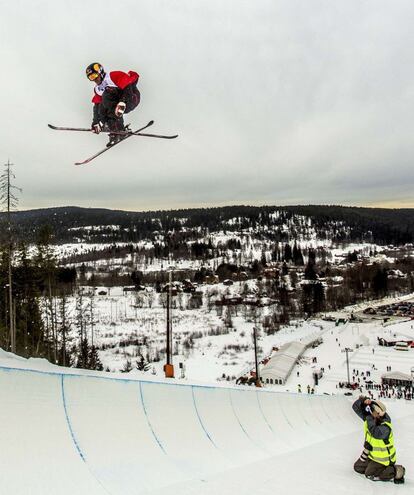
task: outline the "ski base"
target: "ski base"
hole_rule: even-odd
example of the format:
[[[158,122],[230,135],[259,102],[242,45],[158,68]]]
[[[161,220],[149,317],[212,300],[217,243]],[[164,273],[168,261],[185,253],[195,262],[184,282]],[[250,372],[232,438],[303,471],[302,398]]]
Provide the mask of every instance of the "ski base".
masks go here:
[[[108,145],[104,148],[85,160],[77,162],[75,162],[75,165],[83,165],[89,163],[93,160],[124,140],[132,136],[148,137],[152,138],[169,139],[174,139],[178,137],[178,134],[174,135],[163,135],[159,134],[145,133],[141,132],[154,124],[154,120],[150,120],[148,124],[141,128],[136,131],[124,130],[126,131],[101,131],[102,133],[107,134],[117,135],[122,137],[121,140],[109,146]],[[93,132],[91,128],[82,128],[62,126],[56,126],[48,123],[48,127],[53,130],[62,131],[90,132]]]
[[[136,136],[140,136],[157,138],[168,139],[174,139],[178,137],[178,134],[174,135],[164,135],[156,134],[142,133],[138,131],[133,132],[127,130],[123,131],[101,131],[102,134],[111,134],[115,135],[126,136],[132,134]],[[53,130],[64,131],[88,132],[93,132],[91,128],[82,128],[70,127],[56,126],[48,123],[48,127]]]
[[[88,158],[84,160],[79,162],[75,162],[75,165],[80,166],[78,165],[83,165],[89,163],[96,158],[106,152],[113,148],[115,146],[123,142],[130,137],[136,135],[141,131],[153,125],[154,121],[152,119],[148,124],[134,132],[129,132],[125,133],[125,137],[119,141],[108,147],[108,146],[101,150],[96,153]]]

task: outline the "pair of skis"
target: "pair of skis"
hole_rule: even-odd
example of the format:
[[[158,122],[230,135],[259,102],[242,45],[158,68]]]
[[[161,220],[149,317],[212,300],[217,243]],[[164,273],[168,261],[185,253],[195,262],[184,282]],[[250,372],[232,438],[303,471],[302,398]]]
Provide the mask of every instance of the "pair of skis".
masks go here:
[[[123,142],[128,138],[132,136],[139,136],[156,138],[167,139],[173,139],[179,136],[177,135],[162,135],[145,133],[141,132],[154,124],[154,120],[151,120],[143,127],[135,131],[127,131],[110,132],[111,134],[116,135],[123,137],[122,139],[108,147],[106,147],[88,158],[82,161],[76,162],[75,165],[83,165],[89,163],[96,158],[104,153],[108,151],[115,146]],[[93,131],[89,128],[60,127],[48,123],[48,127],[54,130],[63,131],[91,132]],[[108,133],[108,131],[103,131]]]

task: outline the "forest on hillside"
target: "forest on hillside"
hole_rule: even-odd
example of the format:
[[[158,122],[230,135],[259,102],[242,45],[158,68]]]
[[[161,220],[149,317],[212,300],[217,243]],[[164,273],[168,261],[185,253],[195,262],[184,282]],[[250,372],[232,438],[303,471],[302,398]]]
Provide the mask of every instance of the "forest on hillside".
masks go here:
[[[146,239],[154,240],[157,235],[172,232],[187,232],[189,240],[195,240],[208,233],[223,231],[234,232],[247,230],[277,242],[306,237],[307,232],[312,228],[318,237],[340,242],[357,242],[368,241],[383,245],[389,244],[398,245],[414,242],[414,209],[395,209],[308,205],[308,206],[241,206],[138,212],[134,212],[104,209],[72,207],[64,207],[12,212],[12,223],[16,241],[34,242],[40,229],[47,224],[53,233],[53,242],[57,244],[69,242],[92,242],[97,243],[120,242],[136,242]],[[4,237],[6,233],[6,213],[0,215],[0,231]]]

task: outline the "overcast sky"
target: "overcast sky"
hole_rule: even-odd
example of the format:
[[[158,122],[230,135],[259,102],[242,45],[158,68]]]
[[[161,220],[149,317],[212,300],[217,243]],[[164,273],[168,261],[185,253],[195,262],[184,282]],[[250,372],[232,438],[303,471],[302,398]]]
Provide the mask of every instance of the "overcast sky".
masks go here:
[[[9,159],[15,164],[16,184],[23,188],[18,209],[72,205],[138,210],[236,204],[346,204],[414,207],[414,1],[408,0],[120,0],[114,1],[60,0],[0,1],[1,120],[0,159],[3,164]],[[88,165],[76,168],[73,163],[90,155],[105,145],[106,137],[80,133],[60,133],[49,130],[46,124],[89,126],[91,122],[93,84],[85,78],[85,66],[98,60],[108,70],[136,70],[140,75],[141,105],[126,119],[135,129],[154,118],[153,132],[180,134],[175,141],[133,137]]]

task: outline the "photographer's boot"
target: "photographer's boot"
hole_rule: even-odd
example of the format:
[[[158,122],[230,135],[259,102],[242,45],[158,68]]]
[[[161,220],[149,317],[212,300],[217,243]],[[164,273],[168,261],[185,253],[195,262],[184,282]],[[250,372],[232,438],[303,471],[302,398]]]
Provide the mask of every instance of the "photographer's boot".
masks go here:
[[[405,483],[404,482],[405,468],[401,465],[396,465],[394,466],[395,470],[394,483],[399,484]]]

